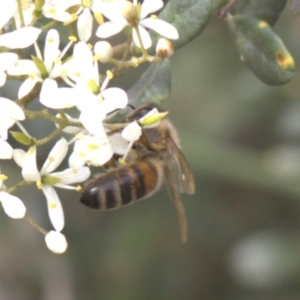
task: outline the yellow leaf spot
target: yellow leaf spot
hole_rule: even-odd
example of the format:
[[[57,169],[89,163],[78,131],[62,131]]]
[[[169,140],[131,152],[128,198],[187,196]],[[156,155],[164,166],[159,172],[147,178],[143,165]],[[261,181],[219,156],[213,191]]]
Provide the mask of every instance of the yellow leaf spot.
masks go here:
[[[56,209],[58,205],[56,203],[52,202],[50,203],[48,204],[50,205],[48,205],[50,209]]]
[[[268,23],[264,21],[260,21],[258,24],[258,28],[264,28],[269,26],[269,24]]]
[[[295,64],[294,60],[292,56],[288,54],[280,52],[277,52],[276,55],[276,61],[279,66],[283,69],[294,69],[295,65]]]

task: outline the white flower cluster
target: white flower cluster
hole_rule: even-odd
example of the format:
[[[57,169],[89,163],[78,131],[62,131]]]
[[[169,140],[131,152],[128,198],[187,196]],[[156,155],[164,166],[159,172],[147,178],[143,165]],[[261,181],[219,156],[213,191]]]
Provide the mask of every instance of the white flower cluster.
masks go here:
[[[20,167],[25,184],[35,183],[44,194],[47,201],[49,217],[54,229],[46,234],[45,239],[47,247],[55,253],[63,253],[67,248],[67,241],[62,232],[65,222],[62,205],[54,187],[80,190],[80,186],[72,186],[72,184],[84,182],[90,175],[89,165],[101,166],[108,162],[115,153],[126,156],[133,144],[141,136],[141,124],[135,120],[113,135],[105,124],[107,119],[128,105],[127,93],[118,87],[108,87],[114,75],[109,70],[104,80],[100,81],[99,63],[113,62],[113,47],[106,41],[98,41],[93,45],[87,44],[93,33],[93,22],[97,22],[100,26],[94,31],[97,37],[104,39],[120,32],[126,28],[126,32],[131,35],[134,44],[142,49],[143,57],[152,44],[150,36],[146,29],[151,29],[169,39],[178,39],[178,32],[173,26],[151,14],[164,6],[162,0],[145,0],[141,4],[136,0],[132,2],[125,0],[39,0],[0,0],[0,93],[8,78],[23,81],[18,91],[18,99],[12,100],[0,96],[0,159],[12,159]],[[26,209],[21,199],[12,194],[20,184],[9,188],[2,183],[7,177],[0,173],[0,200],[6,214],[12,218],[23,218],[26,214]],[[57,130],[42,140],[34,139],[20,122],[28,118],[34,118],[37,114],[55,123]],[[69,25],[76,22],[79,41],[73,36],[65,48],[61,51],[59,31],[50,27],[51,24]],[[47,142],[51,142],[54,137],[59,137],[41,169],[37,168],[37,158],[38,146]],[[22,131],[11,135],[19,142],[28,149],[14,149],[8,141],[9,129],[16,124]],[[43,106],[56,114],[45,111],[36,112],[27,110],[26,105],[35,100],[36,95]],[[32,45],[36,53],[29,59],[21,56],[22,50]],[[54,172],[67,156],[70,147],[71,153],[68,158],[69,167],[62,171]],[[34,26],[39,18],[50,19],[49,25],[39,28]],[[60,136],[61,131],[71,136],[68,140]],[[43,30],[48,30],[45,39],[39,36]],[[42,52],[37,43],[38,39],[44,46]],[[71,108],[72,114],[77,113],[76,117],[65,112]],[[171,45],[161,41],[158,45]],[[66,57],[71,48],[72,56]],[[157,55],[157,59],[161,59],[163,55]],[[163,53],[172,53],[167,51],[163,48]],[[59,85],[63,80],[64,86]]]

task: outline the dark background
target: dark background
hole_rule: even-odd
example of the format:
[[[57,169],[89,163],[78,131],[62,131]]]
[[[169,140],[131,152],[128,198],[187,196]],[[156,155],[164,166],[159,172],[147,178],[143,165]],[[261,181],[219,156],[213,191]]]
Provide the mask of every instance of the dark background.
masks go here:
[[[164,189],[151,199],[120,210],[101,213],[82,206],[78,201],[78,194],[59,191],[65,212],[66,222],[64,233],[67,237],[69,245],[67,252],[61,256],[52,254],[46,247],[42,235],[23,220],[13,221],[2,214],[0,221],[0,300],[22,299],[63,300],[96,299],[119,300],[157,299],[246,300],[295,300],[300,298],[300,134],[299,70],[288,85],[277,87],[267,86],[256,78],[240,61],[227,28],[222,21],[214,17],[201,35],[188,45],[178,50],[172,58],[172,95],[164,104],[179,132],[182,141],[183,151],[195,174],[197,190],[195,196],[184,196],[189,224],[189,238],[187,244],[181,244],[173,208],[167,194]],[[293,15],[288,6],[274,29],[282,38],[298,64],[300,60],[300,19]],[[28,214],[45,227],[50,229],[44,196],[33,187],[19,191],[28,209]],[[2,171],[17,181],[19,169],[7,162],[1,162]],[[137,69],[124,74],[124,78],[131,74],[138,77]],[[7,88],[1,95],[10,95],[11,91]],[[46,149],[41,160],[41,164],[48,153]],[[35,128],[41,135],[41,127]]]

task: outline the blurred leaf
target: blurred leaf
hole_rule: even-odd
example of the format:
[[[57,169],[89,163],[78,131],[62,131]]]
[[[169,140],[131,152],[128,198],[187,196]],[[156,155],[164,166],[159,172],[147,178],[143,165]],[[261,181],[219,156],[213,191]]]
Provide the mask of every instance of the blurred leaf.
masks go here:
[[[214,8],[211,10],[215,10],[225,6],[228,2],[229,3],[230,0],[211,0],[212,4],[212,8]]]
[[[169,97],[171,85],[171,65],[169,59],[164,59],[164,60],[151,64],[141,77],[127,92],[129,99],[129,103],[135,107],[137,107],[143,104],[153,102],[158,104]]]
[[[175,49],[179,48],[188,43],[198,36],[202,31],[208,22],[210,18],[212,11],[212,7],[211,0],[188,0],[184,1],[178,0],[170,0],[160,14],[159,17],[164,20],[176,27],[179,33],[179,39],[173,41]],[[152,33],[153,44],[156,45],[157,41],[160,36],[154,33]]]
[[[231,13],[238,14],[243,14],[257,18],[268,22],[272,27],[278,19],[287,1],[288,0],[238,0]]]
[[[294,60],[279,37],[275,34],[267,23],[257,19],[243,15],[238,15],[236,16],[228,16],[226,20],[234,36],[237,49],[242,59],[245,63],[254,73],[260,79],[267,84],[276,85],[284,84],[290,80],[294,74],[295,68]]]

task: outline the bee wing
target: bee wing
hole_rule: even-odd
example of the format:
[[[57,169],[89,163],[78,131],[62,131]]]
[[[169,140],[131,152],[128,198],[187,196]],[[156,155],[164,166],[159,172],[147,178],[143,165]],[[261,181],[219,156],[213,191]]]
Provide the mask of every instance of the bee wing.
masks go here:
[[[165,176],[167,183],[168,189],[173,203],[175,208],[177,220],[178,222],[181,239],[183,243],[187,241],[187,233],[188,229],[187,226],[187,222],[184,205],[183,204],[178,186],[176,175],[171,168],[169,164],[166,164],[165,171]]]
[[[184,156],[173,140],[170,138],[168,138],[167,143],[167,149],[169,154],[171,155],[173,163],[171,162],[170,168],[174,169],[172,173],[178,174],[177,175],[177,183],[179,187],[179,191],[182,193],[186,193],[191,195],[195,193],[195,186],[194,177],[192,172]]]

